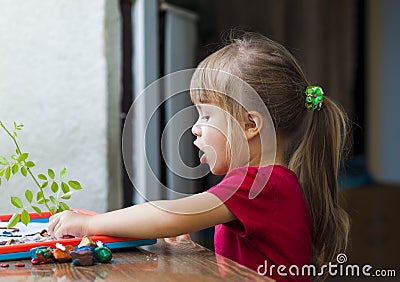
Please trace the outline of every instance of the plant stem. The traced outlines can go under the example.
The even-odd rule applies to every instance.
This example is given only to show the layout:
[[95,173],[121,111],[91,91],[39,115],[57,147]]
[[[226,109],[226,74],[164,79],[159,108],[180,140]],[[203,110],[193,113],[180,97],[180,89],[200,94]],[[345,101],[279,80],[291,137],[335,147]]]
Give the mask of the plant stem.
[[44,201],[44,203],[49,212],[51,213],[50,207],[48,206],[47,201],[47,200],[43,191],[43,189],[39,183],[36,178],[31,171],[30,168],[26,167],[28,168],[26,168],[28,172],[31,176],[36,184],[39,188],[42,193]]
[[[38,187],[42,194],[43,195],[44,203],[49,212],[51,213],[51,211],[47,203],[47,200],[43,191],[43,189],[39,183],[36,178],[31,171],[29,167],[26,167],[27,170],[30,175]],[[22,153],[16,139],[11,133],[4,125],[0,120],[0,126],[3,128],[13,141],[16,147],[19,154],[21,154]],[[25,160],[24,163],[26,163]]]
[[13,141],[19,153],[21,153],[21,151],[17,142],[15,138],[4,125],[0,120],[0,125],[6,132],[11,138]]

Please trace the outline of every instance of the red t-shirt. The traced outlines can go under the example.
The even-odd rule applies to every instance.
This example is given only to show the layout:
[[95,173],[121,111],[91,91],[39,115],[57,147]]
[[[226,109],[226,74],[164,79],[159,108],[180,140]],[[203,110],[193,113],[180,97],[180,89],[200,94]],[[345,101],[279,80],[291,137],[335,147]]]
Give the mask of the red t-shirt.
[[[265,167],[243,167],[234,169],[227,174],[221,182],[207,191],[217,196],[237,218],[237,220],[216,226],[214,238],[216,254],[222,255],[278,281],[309,281],[311,277],[291,276],[290,273],[297,273],[296,265],[301,272],[301,266],[311,264],[312,256],[312,221],[309,208],[303,196],[296,175],[290,170],[283,166],[273,165]],[[287,276],[280,275],[280,273],[287,274]],[[278,273],[278,267],[282,265]]]

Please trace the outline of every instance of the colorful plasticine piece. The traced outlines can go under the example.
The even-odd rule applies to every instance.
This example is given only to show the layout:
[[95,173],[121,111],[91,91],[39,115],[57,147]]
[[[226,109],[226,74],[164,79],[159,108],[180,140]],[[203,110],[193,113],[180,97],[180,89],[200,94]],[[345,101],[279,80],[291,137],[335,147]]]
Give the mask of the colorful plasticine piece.
[[40,250],[45,250],[48,248],[44,246],[39,246],[41,247],[36,247],[31,249],[30,252],[31,258],[34,259],[32,258],[37,258],[37,251]]
[[72,264],[76,266],[89,266],[94,264],[94,254],[93,247],[89,246],[85,246],[85,247],[78,248],[74,251],[71,251],[70,254],[72,258]]
[[44,260],[37,257],[36,258],[32,258],[31,261],[32,265],[47,264],[52,262],[54,261],[50,258],[48,259],[44,259]]
[[69,252],[72,258],[72,264],[76,266],[89,266],[94,264],[94,248],[95,244],[89,237],[85,236],[84,236],[76,249],[76,250]]
[[37,258],[44,260],[49,259],[53,258],[52,257],[52,254],[53,248],[49,247],[47,248],[45,248],[37,250],[36,253]]
[[86,246],[96,247],[96,245],[91,238],[87,236],[83,236],[81,241],[78,246],[78,248]]
[[[52,258],[52,254],[53,248],[49,247],[39,247],[31,250],[31,258],[32,256],[31,263],[34,265],[51,263],[53,261]],[[32,253],[33,251],[33,255]]]
[[112,254],[111,250],[107,247],[105,247],[101,241],[96,242],[97,246],[95,249],[95,257],[97,261],[101,263],[105,263],[110,262],[112,258]]
[[98,240],[97,244],[93,242],[91,238],[84,236],[81,241],[77,248],[76,248],[71,245],[64,246],[60,243],[56,243],[56,248],[48,247],[43,247],[31,248],[30,253],[32,258],[31,262],[33,265],[44,264],[49,263],[55,261],[62,263],[67,262],[72,260],[72,264],[76,266],[89,266],[94,264],[95,262],[104,263],[110,262],[112,258],[112,252],[108,247],[104,246],[102,242]]
[[71,258],[70,252],[75,250],[75,248],[71,245],[63,246],[62,244],[58,243],[56,245],[56,249],[53,250],[52,253],[53,256],[56,261],[62,263],[72,261],[72,256]]

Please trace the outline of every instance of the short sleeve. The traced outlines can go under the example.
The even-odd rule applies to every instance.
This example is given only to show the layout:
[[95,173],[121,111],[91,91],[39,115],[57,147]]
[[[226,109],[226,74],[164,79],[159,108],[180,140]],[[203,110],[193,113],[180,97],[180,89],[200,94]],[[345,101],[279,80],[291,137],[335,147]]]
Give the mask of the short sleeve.
[[[270,227],[272,221],[274,198],[274,190],[272,185],[268,181],[268,175],[254,167],[245,167],[235,169],[228,173],[222,181],[215,186],[206,191],[218,197],[235,216],[237,220],[225,224],[225,226],[242,237],[247,236],[260,229],[266,232]],[[250,197],[250,191],[255,188],[261,191],[254,199]],[[256,178],[264,181],[255,180],[258,173],[263,173]],[[262,185],[262,187],[254,187],[258,185]]]

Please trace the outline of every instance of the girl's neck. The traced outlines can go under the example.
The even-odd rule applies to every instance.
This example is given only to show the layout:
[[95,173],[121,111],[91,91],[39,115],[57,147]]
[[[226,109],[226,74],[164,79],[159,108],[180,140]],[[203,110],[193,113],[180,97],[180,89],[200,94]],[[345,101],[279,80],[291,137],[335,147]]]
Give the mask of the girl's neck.
[[285,162],[283,157],[277,154],[275,157],[265,158],[265,156],[262,160],[260,159],[256,160],[256,159],[251,160],[248,164],[248,166],[261,166],[276,165],[287,166],[286,162]]
[[277,138],[276,147],[271,148],[267,149],[261,150],[260,142],[257,140],[253,140],[256,142],[250,142],[248,143],[250,151],[250,159],[248,163],[249,166],[260,166],[277,165],[281,165],[287,167],[284,156],[284,152],[281,140]]

